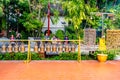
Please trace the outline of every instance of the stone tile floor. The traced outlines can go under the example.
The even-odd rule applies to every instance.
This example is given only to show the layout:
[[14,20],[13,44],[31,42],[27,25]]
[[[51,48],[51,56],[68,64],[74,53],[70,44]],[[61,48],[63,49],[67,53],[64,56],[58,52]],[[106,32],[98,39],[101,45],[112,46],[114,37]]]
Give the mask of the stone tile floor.
[[104,63],[101,63],[95,60],[84,60],[79,63],[80,62],[74,61],[46,61],[42,60],[44,61],[32,61],[29,63],[25,63],[22,61],[0,61],[0,80],[120,80],[120,61],[108,61]]

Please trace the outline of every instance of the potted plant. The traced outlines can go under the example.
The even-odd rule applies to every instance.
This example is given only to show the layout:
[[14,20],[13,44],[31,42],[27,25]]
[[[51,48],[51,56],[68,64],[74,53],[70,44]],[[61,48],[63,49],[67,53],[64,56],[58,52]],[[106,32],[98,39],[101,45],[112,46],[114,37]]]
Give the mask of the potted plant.
[[103,37],[99,39],[99,47],[100,53],[97,54],[97,58],[99,62],[105,62],[107,60],[108,54],[107,55],[108,52],[106,48],[105,41],[105,36],[101,36]]
[[107,51],[100,51],[102,52],[97,54],[97,58],[99,62],[105,62],[107,60],[108,56]]

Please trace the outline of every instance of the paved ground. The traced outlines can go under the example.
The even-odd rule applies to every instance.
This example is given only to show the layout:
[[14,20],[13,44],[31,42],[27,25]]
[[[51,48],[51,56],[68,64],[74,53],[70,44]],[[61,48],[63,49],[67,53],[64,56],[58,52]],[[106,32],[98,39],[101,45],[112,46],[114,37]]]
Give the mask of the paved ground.
[[120,80],[120,61],[108,61],[104,63],[99,63],[98,61],[92,60],[86,60],[88,61],[83,61],[79,63],[76,61],[33,61],[27,64],[22,61],[0,61],[0,80]]

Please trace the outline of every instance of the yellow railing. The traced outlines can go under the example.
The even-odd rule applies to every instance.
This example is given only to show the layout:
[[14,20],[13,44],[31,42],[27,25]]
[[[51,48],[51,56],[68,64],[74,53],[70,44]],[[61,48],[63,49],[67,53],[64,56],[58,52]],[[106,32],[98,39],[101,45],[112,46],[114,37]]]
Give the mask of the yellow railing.
[[[31,60],[31,42],[39,42],[37,41],[42,42],[47,42],[45,41],[49,42],[53,42],[53,40],[13,40],[15,41],[7,40],[0,40],[1,43],[2,41],[4,45],[5,42],[9,42],[10,45],[12,41],[13,42],[16,42],[14,43],[18,42],[22,42],[20,43],[26,42],[27,44],[28,49],[27,50],[27,60],[23,61],[26,63],[30,62]],[[81,41],[79,37],[79,40],[68,40],[66,41],[73,42],[77,42],[78,48],[78,54],[77,61],[80,62],[81,60],[81,56],[80,45]],[[55,42],[63,42],[67,40],[65,40],[58,40]],[[2,44],[2,46],[3,46],[3,45]]]

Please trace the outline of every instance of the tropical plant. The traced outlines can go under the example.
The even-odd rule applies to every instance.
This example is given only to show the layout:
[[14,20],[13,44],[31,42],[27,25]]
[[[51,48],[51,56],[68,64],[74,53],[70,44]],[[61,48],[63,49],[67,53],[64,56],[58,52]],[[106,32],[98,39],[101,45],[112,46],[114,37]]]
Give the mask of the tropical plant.
[[3,15],[3,10],[1,6],[0,7],[0,17],[4,16]]
[[[6,29],[6,25],[5,14],[5,8],[4,10],[5,5],[4,7],[5,2],[6,1],[2,0],[0,2],[0,19],[1,17],[0,22],[0,29],[3,30],[4,29],[5,30]],[[6,4],[10,1],[8,0],[7,0]]]
[[30,14],[26,13],[23,13],[23,15],[24,21],[22,18],[21,20],[23,24],[23,25],[29,33],[30,31],[31,33],[31,35],[34,36],[35,30],[39,30],[38,31],[39,34],[37,35],[40,35],[43,24],[42,22],[37,19],[36,13],[28,13]]
[[[25,4],[28,9],[25,9],[25,11],[23,11],[23,15],[20,20],[20,21],[27,30],[30,34],[31,32],[31,36],[37,35],[35,36],[40,36],[44,22],[47,15],[46,11],[48,7],[48,4],[49,0],[24,0],[26,1],[21,0],[21,2],[19,3],[21,6]],[[53,9],[50,10],[53,12],[53,13],[55,17],[54,18],[53,20],[52,18],[52,22],[56,23],[54,22],[56,22],[58,18],[58,14],[59,14],[57,10]],[[50,0],[50,3],[53,3],[53,0]],[[35,32],[36,30],[38,34],[35,34]]]
[[58,38],[63,40],[65,35],[64,36],[64,32],[61,30],[57,30],[57,32],[55,34]]
[[115,51],[111,50],[107,50],[109,51],[95,51],[95,53],[93,54],[91,54],[95,60],[97,59],[97,55],[100,54],[107,54],[108,56],[107,60],[113,60],[115,56]]
[[106,18],[104,20],[104,28],[107,29],[114,29],[118,27],[115,27],[113,22],[114,22],[112,19]]
[[[76,34],[75,33],[74,27],[72,26],[68,26],[70,27],[66,27],[65,31],[66,29],[65,34],[66,35],[68,36],[70,40],[72,39],[76,40],[77,38]],[[81,33],[80,35],[82,35]]]
[[65,10],[67,14],[66,13],[66,18],[67,20],[72,22],[73,25],[75,30],[76,30],[76,33],[79,38],[80,34],[79,36],[80,32],[80,30],[82,27],[81,28],[81,24],[84,20],[86,22],[88,26],[92,26],[93,21],[92,20],[91,18],[90,20],[91,15],[90,17],[91,13],[92,12],[97,11],[97,8],[95,6],[91,5],[88,4],[90,3],[85,3],[85,1],[83,0],[62,0],[63,9],[65,9]]
[[116,5],[118,6],[115,6],[109,10],[109,11],[113,13],[114,15],[113,23],[115,28],[120,28],[120,21],[119,23],[120,19],[120,5]]

